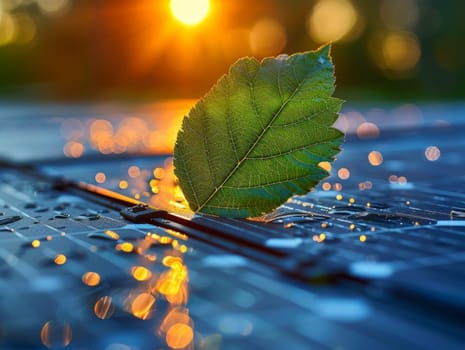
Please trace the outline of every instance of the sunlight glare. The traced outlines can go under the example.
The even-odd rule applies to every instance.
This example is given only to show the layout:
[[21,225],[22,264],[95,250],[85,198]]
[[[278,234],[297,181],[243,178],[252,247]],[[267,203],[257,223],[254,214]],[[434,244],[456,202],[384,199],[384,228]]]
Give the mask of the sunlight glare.
[[184,24],[189,25],[194,25],[199,23],[205,18],[208,13],[210,5],[209,0],[171,0],[170,5],[172,13],[174,17]]

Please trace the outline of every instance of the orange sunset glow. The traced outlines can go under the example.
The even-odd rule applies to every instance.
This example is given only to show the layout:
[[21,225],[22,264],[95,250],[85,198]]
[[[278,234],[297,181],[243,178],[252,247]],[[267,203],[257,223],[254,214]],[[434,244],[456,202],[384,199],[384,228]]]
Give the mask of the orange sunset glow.
[[199,23],[207,16],[209,9],[210,5],[209,0],[171,0],[170,5],[171,10],[175,18],[181,22],[187,25],[194,25]]

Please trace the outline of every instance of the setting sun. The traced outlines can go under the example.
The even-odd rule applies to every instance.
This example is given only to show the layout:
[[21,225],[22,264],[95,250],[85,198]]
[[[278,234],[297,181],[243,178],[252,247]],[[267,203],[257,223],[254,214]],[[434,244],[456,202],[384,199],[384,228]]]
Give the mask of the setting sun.
[[172,0],[170,5],[172,13],[176,19],[183,23],[187,25],[194,25],[199,23],[205,18],[208,13],[210,5],[208,0]]

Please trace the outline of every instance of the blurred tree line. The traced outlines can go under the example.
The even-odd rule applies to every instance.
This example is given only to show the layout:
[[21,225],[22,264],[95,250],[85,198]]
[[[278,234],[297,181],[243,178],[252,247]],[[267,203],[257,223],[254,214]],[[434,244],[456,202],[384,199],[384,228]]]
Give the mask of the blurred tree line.
[[[210,0],[210,9],[205,19],[195,25],[184,24],[171,12],[169,0],[119,0],[105,1],[82,0],[0,0],[0,98],[93,99],[150,99],[160,97],[200,97],[236,59],[244,55],[259,57],[314,49],[327,41],[333,43],[332,53],[337,72],[337,94],[343,98],[368,99],[379,98],[456,99],[465,97],[465,48],[463,44],[465,2],[458,0],[439,1],[429,0],[256,0],[252,2],[243,0]],[[186,6],[195,6],[195,0],[186,0]]]

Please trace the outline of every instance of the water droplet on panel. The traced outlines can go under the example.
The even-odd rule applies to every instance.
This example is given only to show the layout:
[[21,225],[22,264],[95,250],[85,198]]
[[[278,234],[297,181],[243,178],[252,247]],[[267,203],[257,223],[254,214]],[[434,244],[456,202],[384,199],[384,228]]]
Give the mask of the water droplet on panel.
[[13,223],[22,219],[22,216],[10,216],[0,219],[0,225],[9,225],[7,224]]
[[56,219],[65,219],[70,218],[70,214],[66,213],[60,213],[56,215],[53,217]]
[[81,221],[87,220],[89,221],[93,221],[98,220],[102,217],[98,214],[86,213],[84,213],[79,215],[75,217],[74,216],[74,220]]

